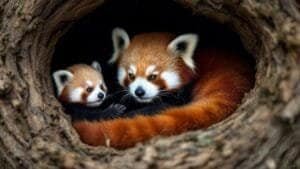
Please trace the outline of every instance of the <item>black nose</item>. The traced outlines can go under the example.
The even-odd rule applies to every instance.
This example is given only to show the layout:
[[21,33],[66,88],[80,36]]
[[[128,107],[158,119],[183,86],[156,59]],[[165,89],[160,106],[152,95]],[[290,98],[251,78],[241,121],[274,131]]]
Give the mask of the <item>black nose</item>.
[[103,93],[99,93],[98,96],[99,99],[103,99],[104,98],[104,94]]
[[135,95],[139,97],[141,97],[145,95],[145,91],[142,87],[138,87],[135,91]]

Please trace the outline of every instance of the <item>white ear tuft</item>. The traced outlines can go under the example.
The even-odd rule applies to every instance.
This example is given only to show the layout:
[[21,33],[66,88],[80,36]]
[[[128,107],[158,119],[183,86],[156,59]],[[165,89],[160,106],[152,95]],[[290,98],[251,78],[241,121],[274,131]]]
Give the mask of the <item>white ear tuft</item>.
[[91,65],[91,66],[99,72],[101,73],[102,71],[101,65],[96,61],[93,61]]
[[195,67],[194,61],[193,58],[194,52],[197,46],[198,40],[198,35],[194,34],[185,34],[179,36],[171,42],[168,46],[168,51],[176,55],[176,56],[180,56],[182,58],[186,65],[192,69],[196,68]]
[[127,49],[130,43],[130,39],[129,36],[125,30],[121,28],[114,28],[112,32],[112,38],[114,51],[112,57],[109,61],[109,63],[115,63],[118,59],[119,56],[123,50]]
[[53,77],[57,90],[57,94],[58,96],[62,94],[61,93],[67,83],[73,78],[73,74],[70,72],[66,70],[59,70],[53,73]]

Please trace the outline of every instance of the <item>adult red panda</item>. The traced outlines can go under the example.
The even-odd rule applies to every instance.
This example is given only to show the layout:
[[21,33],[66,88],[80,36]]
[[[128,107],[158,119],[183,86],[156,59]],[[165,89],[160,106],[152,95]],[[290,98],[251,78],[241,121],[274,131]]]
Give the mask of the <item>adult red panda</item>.
[[122,118],[99,122],[78,122],[74,123],[74,127],[78,132],[83,142],[93,146],[104,145],[119,148],[124,148],[132,146],[139,142],[143,142],[157,135],[169,136],[188,131],[207,127],[225,118],[235,110],[246,92],[253,86],[254,72],[249,64],[241,57],[233,53],[216,49],[196,50],[198,39],[197,34],[185,34],[177,37],[169,33],[148,33],[136,35],[131,41],[125,30],[116,27],[113,31],[112,35],[114,50],[114,54],[109,62],[118,64],[118,81],[139,102],[150,102],[155,98],[159,97],[160,91],[172,91],[177,90],[188,84],[192,84],[191,101],[185,105],[166,109],[155,115],[151,116],[147,116],[139,115],[132,118]]

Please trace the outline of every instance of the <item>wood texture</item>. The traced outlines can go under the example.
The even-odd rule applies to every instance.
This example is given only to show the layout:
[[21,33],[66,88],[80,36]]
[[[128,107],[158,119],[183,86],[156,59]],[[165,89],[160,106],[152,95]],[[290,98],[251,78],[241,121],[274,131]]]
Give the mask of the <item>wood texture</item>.
[[68,29],[77,20],[103,3],[103,0],[0,0],[0,163],[3,168],[118,168],[220,168],[229,169],[233,168],[254,169],[300,168],[300,37],[299,0],[271,0],[267,1],[251,0],[176,0],[180,3],[198,15],[204,15],[216,21],[231,26],[240,36],[246,48],[257,60],[256,86],[246,97],[236,113],[226,120],[206,130],[187,133],[175,137],[163,138],[156,138],[144,145],[138,145],[134,148],[122,151],[99,147],[95,148],[89,147],[81,143],[69,120],[64,114],[53,94],[50,77],[50,63],[56,42]]

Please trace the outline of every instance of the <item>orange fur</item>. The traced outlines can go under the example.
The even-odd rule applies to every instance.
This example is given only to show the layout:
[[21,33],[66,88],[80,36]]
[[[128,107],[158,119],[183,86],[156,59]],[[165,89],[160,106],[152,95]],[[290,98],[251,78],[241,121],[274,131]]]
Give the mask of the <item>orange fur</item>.
[[[187,67],[181,58],[177,56],[173,56],[172,54],[167,51],[167,46],[175,37],[174,35],[167,33],[156,32],[152,33],[140,34],[134,37],[130,43],[129,47],[121,54],[119,61],[119,67],[124,67],[127,71],[131,65],[137,66],[136,77],[142,77],[147,78],[147,75],[145,71],[149,65],[156,65],[155,71],[162,73],[162,72],[167,70],[171,70],[180,74],[181,78],[181,86],[182,86],[190,82],[192,77],[194,76],[193,71]],[[164,80],[158,77],[153,83],[162,88],[160,89],[165,89],[166,85]],[[124,79],[124,87],[129,85],[134,80],[128,77]],[[160,74],[157,75],[160,77]]]
[[78,132],[83,142],[95,146],[108,144],[113,147],[121,149],[136,145],[136,143],[145,141],[155,136],[159,135],[168,136],[188,131],[207,127],[225,118],[235,110],[243,97],[245,92],[249,91],[253,85],[254,73],[251,67],[241,57],[237,56],[233,53],[215,50],[196,51],[194,58],[197,65],[197,75],[193,74],[196,81],[192,94],[192,102],[182,107],[176,107],[168,109],[155,116],[138,116],[131,119],[117,119],[100,122],[78,122],[74,123],[74,127]]
[[[67,68],[67,70],[71,72],[73,74],[73,78],[71,82],[67,83],[69,84],[65,86],[60,96],[59,95],[59,100],[63,102],[69,102],[69,92],[79,87],[83,88],[84,89],[88,87],[89,87],[86,82],[86,81],[90,81],[94,84],[98,84],[99,82],[103,82],[103,78],[101,73],[100,73],[89,65],[81,64],[77,64]],[[85,91],[83,94],[83,98],[87,97],[90,94]],[[105,88],[101,90],[107,91],[106,86]],[[85,99],[81,100],[84,101],[85,101]]]

